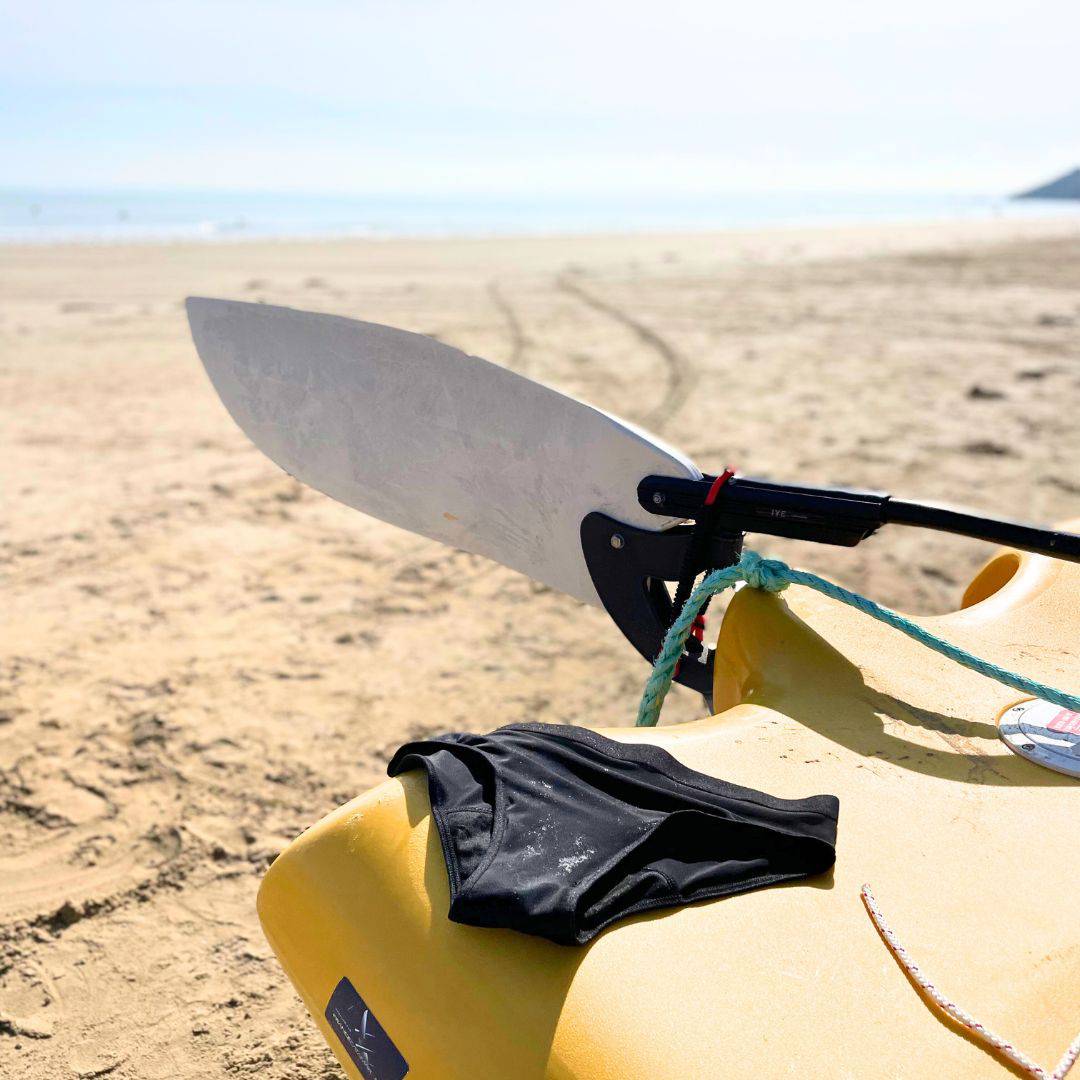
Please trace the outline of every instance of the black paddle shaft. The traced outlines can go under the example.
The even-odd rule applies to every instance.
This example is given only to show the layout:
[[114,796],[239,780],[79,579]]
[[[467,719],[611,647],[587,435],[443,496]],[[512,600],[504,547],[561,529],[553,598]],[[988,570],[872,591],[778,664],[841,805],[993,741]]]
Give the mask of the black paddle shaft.
[[[760,533],[841,546],[855,546],[886,524],[897,524],[948,532],[1074,562],[1080,562],[1080,536],[993,517],[970,511],[896,499],[884,493],[784,484],[736,475],[720,489],[710,513],[710,530],[719,534]],[[638,486],[638,499],[643,508],[660,516],[699,520],[706,512],[705,501],[714,477],[692,480],[649,475]]]

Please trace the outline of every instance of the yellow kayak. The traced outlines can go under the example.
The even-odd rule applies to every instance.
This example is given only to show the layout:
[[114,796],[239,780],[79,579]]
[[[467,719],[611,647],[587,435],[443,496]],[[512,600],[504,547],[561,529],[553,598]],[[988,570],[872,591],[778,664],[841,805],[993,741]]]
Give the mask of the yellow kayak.
[[[787,798],[834,792],[842,805],[835,869],[817,878],[628,919],[577,949],[507,930],[482,929],[449,922],[447,875],[422,772],[391,779],[335,811],[296,840],[273,864],[260,890],[259,911],[269,941],[349,1078],[437,1080],[702,1080],[725,1077],[1000,1077],[1016,1070],[978,1034],[946,1014],[906,970],[868,914],[860,889],[869,884],[898,941],[943,996],[1050,1072],[1080,1025],[1080,781],[1015,755],[999,736],[999,721],[1023,696],[955,664],[861,614],[796,587],[779,597],[744,588],[733,597],[720,631],[715,664],[714,717],[673,727],[603,730],[610,739],[656,743],[694,770]],[[1002,548],[967,588],[959,611],[917,622],[980,657],[1057,686],[1080,685],[1080,566]],[[375,1026],[397,1056],[366,1054]]]

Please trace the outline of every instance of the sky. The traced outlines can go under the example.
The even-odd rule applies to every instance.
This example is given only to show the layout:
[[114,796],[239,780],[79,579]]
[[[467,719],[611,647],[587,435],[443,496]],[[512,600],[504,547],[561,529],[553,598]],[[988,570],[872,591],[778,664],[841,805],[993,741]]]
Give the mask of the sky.
[[1080,165],[1080,1],[941,0],[792,2],[521,0],[258,0],[94,0],[0,0],[0,187],[187,189],[441,196],[702,193],[721,191],[1013,191]]

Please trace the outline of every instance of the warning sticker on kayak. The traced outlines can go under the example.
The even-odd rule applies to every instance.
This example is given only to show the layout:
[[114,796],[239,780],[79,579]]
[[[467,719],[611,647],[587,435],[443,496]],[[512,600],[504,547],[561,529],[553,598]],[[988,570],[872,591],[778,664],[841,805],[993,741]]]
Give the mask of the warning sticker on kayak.
[[1007,709],[999,718],[999,734],[1009,747],[1019,755],[1039,764],[1071,776],[1080,777],[1080,713],[1040,699],[1029,699]]
[[1080,713],[1065,709],[1059,709],[1058,713],[1047,722],[1047,729],[1054,731],[1080,735]]
[[342,978],[333,992],[325,1012],[326,1019],[365,1080],[400,1080],[408,1074],[409,1066],[388,1035],[347,978]]

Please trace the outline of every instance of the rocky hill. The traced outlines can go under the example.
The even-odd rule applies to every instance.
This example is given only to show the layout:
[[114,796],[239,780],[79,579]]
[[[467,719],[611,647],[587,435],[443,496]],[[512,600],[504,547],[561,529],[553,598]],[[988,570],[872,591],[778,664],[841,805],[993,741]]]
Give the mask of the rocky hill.
[[1069,199],[1080,200],[1080,168],[1071,171],[1041,186],[1017,194],[1014,198]]

